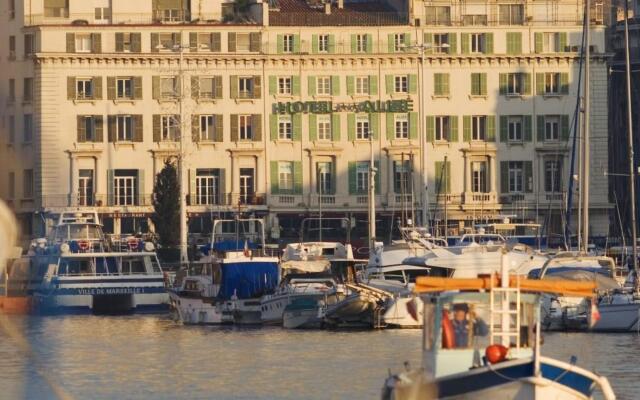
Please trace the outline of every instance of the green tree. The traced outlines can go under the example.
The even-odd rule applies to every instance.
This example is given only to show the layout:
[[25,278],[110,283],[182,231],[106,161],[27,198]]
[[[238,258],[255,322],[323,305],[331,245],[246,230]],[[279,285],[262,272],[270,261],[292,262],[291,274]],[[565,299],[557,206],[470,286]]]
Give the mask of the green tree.
[[155,227],[155,231],[159,238],[159,243],[164,247],[173,247],[179,245],[180,229],[180,217],[179,200],[180,192],[176,166],[174,160],[166,160],[163,169],[156,176],[153,192],[153,202],[154,212],[151,219]]

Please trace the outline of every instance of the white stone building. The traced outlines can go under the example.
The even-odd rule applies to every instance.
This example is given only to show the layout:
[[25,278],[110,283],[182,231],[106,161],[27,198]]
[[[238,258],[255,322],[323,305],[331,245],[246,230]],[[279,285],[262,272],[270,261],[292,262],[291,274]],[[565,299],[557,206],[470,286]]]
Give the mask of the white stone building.
[[[418,221],[425,218],[442,228],[446,218],[450,235],[483,219],[512,214],[518,220],[543,222],[547,233],[560,233],[570,176],[573,120],[577,94],[582,2],[393,1],[341,1],[329,5],[300,0],[277,0],[254,3],[241,10],[215,0],[7,0],[0,4],[0,66],[3,72],[0,82],[0,194],[19,215],[26,235],[39,234],[58,211],[96,206],[108,230],[116,234],[146,231],[154,178],[166,159],[178,155],[181,127],[189,173],[189,211],[192,233],[208,230],[210,219],[240,210],[266,216],[273,227],[282,227],[281,237],[297,231],[302,217],[322,211],[327,216],[355,216],[362,233],[367,204],[366,193],[371,134],[378,171],[376,198],[381,236],[387,237],[390,222],[399,219],[401,212],[415,208]],[[604,28],[597,6],[592,31],[591,221],[593,234],[607,234],[610,203],[607,196],[607,78]]]

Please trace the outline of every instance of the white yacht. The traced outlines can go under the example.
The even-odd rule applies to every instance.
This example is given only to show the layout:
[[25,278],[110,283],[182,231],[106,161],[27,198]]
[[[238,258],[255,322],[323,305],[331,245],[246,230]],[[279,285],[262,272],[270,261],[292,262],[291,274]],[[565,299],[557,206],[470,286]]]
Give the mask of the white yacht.
[[131,237],[122,242],[112,243],[106,240],[96,212],[63,212],[48,238],[35,240],[28,252],[33,261],[32,282],[33,306],[35,311],[42,313],[92,312],[96,313],[155,312],[168,309],[168,296],[165,289],[163,272],[151,242],[143,242],[140,238]]

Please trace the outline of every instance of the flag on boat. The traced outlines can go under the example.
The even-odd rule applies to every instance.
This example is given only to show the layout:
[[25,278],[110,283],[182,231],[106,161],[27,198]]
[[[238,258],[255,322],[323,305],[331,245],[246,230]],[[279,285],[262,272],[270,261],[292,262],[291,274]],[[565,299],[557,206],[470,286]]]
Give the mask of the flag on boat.
[[589,323],[589,327],[590,329],[594,327],[597,323],[600,320],[601,316],[598,309],[595,298],[591,298],[590,314]]

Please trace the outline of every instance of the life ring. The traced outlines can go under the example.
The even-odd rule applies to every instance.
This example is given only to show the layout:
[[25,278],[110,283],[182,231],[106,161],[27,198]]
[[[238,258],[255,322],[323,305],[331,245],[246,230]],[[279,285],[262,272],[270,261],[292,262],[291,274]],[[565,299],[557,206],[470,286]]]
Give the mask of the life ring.
[[445,349],[451,349],[456,347],[454,329],[453,325],[449,317],[449,312],[446,310],[442,310],[442,347]]
[[80,240],[79,242],[78,240],[78,245],[79,249],[84,251],[88,250],[90,246],[90,242],[86,240]]
[[130,251],[136,250],[138,248],[139,244],[137,239],[135,238],[131,238],[127,240],[127,244]]

